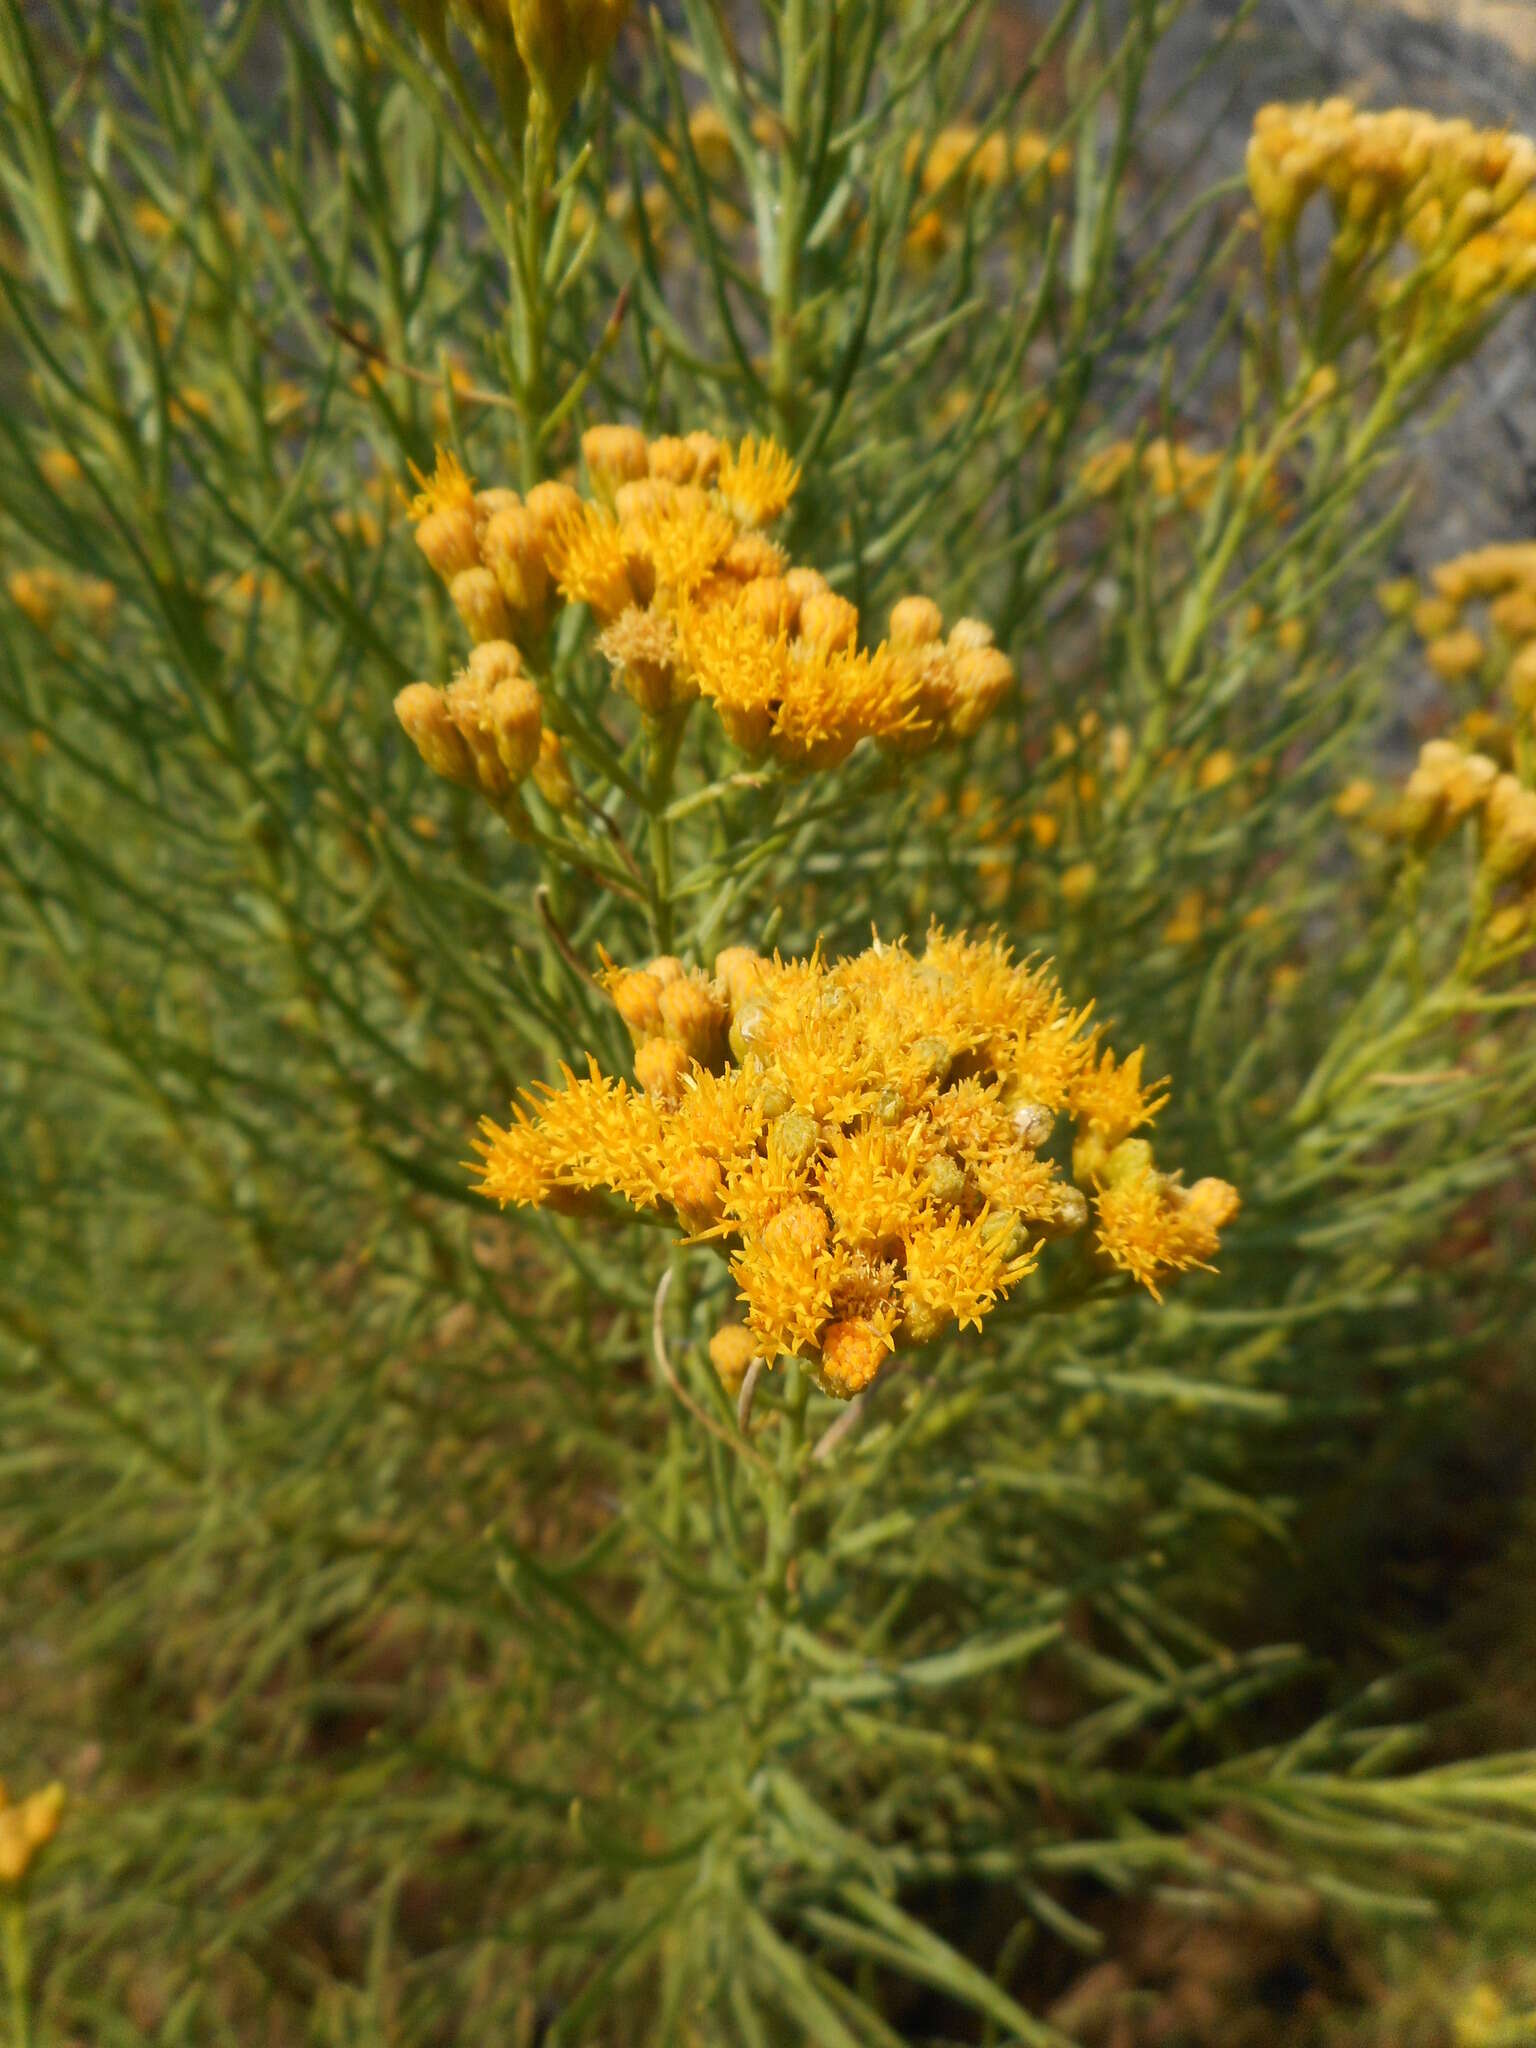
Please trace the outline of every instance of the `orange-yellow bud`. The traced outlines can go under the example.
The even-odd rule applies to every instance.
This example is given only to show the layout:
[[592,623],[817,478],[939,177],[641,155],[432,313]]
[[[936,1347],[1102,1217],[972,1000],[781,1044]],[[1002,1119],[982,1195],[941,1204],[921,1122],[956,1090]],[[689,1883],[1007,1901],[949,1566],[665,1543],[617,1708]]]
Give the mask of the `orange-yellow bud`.
[[711,1361],[724,1387],[733,1396],[737,1393],[753,1358],[761,1353],[759,1342],[744,1325],[731,1323],[720,1327],[710,1339],[708,1348]]
[[416,527],[416,542],[431,566],[444,581],[450,583],[460,573],[476,567],[479,563],[474,514],[468,506],[446,506],[430,513]]
[[830,1323],[824,1332],[818,1378],[824,1390],[840,1399],[851,1399],[873,1381],[890,1355],[890,1345],[875,1325],[865,1320],[854,1319]]
[[424,681],[403,687],[394,700],[396,716],[427,766],[437,775],[465,787],[478,787],[474,757],[468,744],[450,716],[442,692]]
[[894,647],[915,650],[932,645],[941,639],[943,631],[942,614],[939,607],[931,598],[919,594],[901,598],[891,609],[889,625],[889,640]]
[[830,591],[810,595],[801,602],[799,610],[799,637],[816,646],[830,650],[840,648],[851,649],[856,645],[859,617],[857,609],[849,599]]
[[683,1079],[690,1070],[690,1057],[686,1047],[674,1040],[663,1037],[652,1037],[640,1044],[635,1052],[634,1069],[637,1082],[647,1095],[675,1106],[681,1095]]
[[512,782],[521,781],[533,768],[539,757],[543,705],[540,692],[530,678],[520,675],[505,676],[491,688],[487,699],[490,725],[500,760]]
[[595,489],[602,495],[611,498],[618,486],[625,482],[642,478],[648,475],[648,449],[644,434],[637,426],[606,424],[590,427],[581,438],[582,454]]
[[479,642],[513,638],[514,620],[495,577],[490,570],[482,566],[462,570],[452,578],[449,587],[450,597],[472,641]]

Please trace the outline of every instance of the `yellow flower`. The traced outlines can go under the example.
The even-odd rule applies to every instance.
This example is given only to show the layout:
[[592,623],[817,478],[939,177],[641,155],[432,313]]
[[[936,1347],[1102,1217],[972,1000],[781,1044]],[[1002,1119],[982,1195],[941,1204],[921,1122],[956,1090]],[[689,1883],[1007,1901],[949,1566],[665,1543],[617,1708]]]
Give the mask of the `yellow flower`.
[[[672,490],[672,498],[648,507],[632,520],[624,521],[624,539],[649,560],[656,583],[679,595],[691,594],[724,561],[737,535],[736,523],[722,507],[711,503],[698,487],[656,487]],[[684,491],[698,493],[697,497],[685,497]]]
[[1157,1280],[1167,1273],[1207,1264],[1218,1245],[1219,1233],[1237,1214],[1239,1200],[1235,1189],[1220,1180],[1202,1180],[1187,1192],[1149,1163],[1137,1160],[1129,1172],[1113,1176],[1114,1160],[1110,1161],[1111,1178],[1095,1192],[1099,1249],[1159,1299]]
[[629,605],[600,633],[598,645],[614,668],[624,688],[641,709],[656,715],[695,693],[691,682],[683,685],[677,673],[681,652],[675,621],[666,614]]
[[599,504],[580,502],[561,516],[548,539],[548,563],[562,594],[571,602],[585,602],[600,620],[611,621],[637,601],[630,579],[623,533],[619,521]]
[[436,465],[432,476],[428,478],[412,464],[411,474],[419,488],[409,507],[411,519],[418,522],[437,512],[459,508],[472,511],[474,500],[474,483],[453,453],[440,447],[436,452]]
[[786,452],[771,440],[747,435],[734,452],[728,448],[722,452],[717,483],[727,509],[744,526],[756,528],[771,524],[785,512],[799,484],[800,471]]
[[1097,1129],[1111,1148],[1143,1125],[1152,1121],[1169,1099],[1165,1083],[1142,1084],[1143,1048],[1138,1048],[1124,1061],[1117,1064],[1113,1051],[1106,1046],[1097,1064],[1086,1064],[1073,1080],[1068,1093],[1068,1105],[1074,1118]]
[[62,1783],[55,1781],[16,1804],[10,1803],[4,1785],[0,1782],[0,1884],[17,1885],[25,1875],[38,1851],[48,1843],[57,1832],[65,1802],[65,1791]]

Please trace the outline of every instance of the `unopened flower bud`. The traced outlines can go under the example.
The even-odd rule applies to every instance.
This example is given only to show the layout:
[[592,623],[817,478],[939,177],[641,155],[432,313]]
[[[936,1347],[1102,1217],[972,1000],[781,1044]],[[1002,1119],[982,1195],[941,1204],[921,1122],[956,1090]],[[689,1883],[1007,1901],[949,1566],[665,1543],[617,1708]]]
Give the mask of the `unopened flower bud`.
[[726,1391],[733,1396],[738,1392],[753,1358],[759,1354],[761,1347],[750,1331],[743,1324],[729,1323],[720,1327],[709,1340],[708,1348],[710,1359]]
[[541,733],[539,757],[532,770],[532,778],[542,797],[557,813],[573,811],[578,801],[578,793],[558,737],[547,725]]
[[473,509],[477,535],[482,537],[491,520],[503,511],[515,511],[521,509],[522,501],[518,493],[510,488],[500,487],[490,487],[476,492],[473,501]]
[[1536,862],[1536,791],[1522,785],[1513,774],[1500,774],[1490,787],[1483,812],[1484,860],[1491,875],[1499,881],[1523,873]]
[[485,566],[490,569],[514,614],[537,630],[542,618],[549,589],[549,575],[541,549],[538,522],[526,507],[499,511],[486,526],[480,546]]
[[893,647],[914,650],[931,645],[941,640],[943,629],[942,614],[938,605],[928,596],[912,595],[900,599],[890,611],[889,640]]
[[575,489],[567,483],[550,480],[534,486],[524,499],[524,508],[533,521],[541,549],[545,549],[555,529],[561,521],[574,511],[579,511],[581,500]]
[[767,964],[755,950],[745,946],[733,946],[721,950],[716,956],[714,964],[715,979],[722,985],[729,1007],[735,1012],[761,987]]
[[522,657],[515,643],[505,640],[493,640],[478,643],[470,652],[465,665],[467,673],[489,689],[502,680],[523,674]]
[[858,611],[851,601],[831,591],[811,594],[800,602],[798,628],[801,639],[815,646],[828,649],[844,648],[851,650],[856,644],[859,619]]
[[620,484],[648,476],[648,450],[644,435],[637,426],[610,424],[591,427],[582,436],[582,454],[596,492],[610,499]]
[[480,566],[474,516],[470,506],[446,506],[430,513],[417,524],[416,543],[435,572],[448,584],[462,572]]
[[797,606],[803,607],[809,598],[829,591],[830,587],[824,575],[814,568],[797,566],[784,571],[784,580]]
[[403,687],[394,700],[396,716],[427,766],[437,775],[467,788],[478,786],[474,757],[467,743],[450,716],[442,692],[424,681]]
[[749,1050],[765,1044],[769,1018],[768,1007],[764,1002],[752,1000],[735,1010],[729,1030],[729,1046],[738,1062],[743,1061]]
[[926,1178],[926,1187],[929,1197],[941,1207],[949,1208],[958,1205],[964,1197],[967,1183],[964,1168],[949,1153],[939,1153],[931,1163]]
[[1464,680],[1476,674],[1483,662],[1486,650],[1480,636],[1470,629],[1465,628],[1445,633],[1431,641],[1425,650],[1425,658],[1429,667],[1445,681],[1454,682]]
[[793,1106],[793,1097],[787,1085],[780,1076],[771,1073],[764,1076],[758,1085],[755,1096],[755,1105],[763,1117],[770,1121],[784,1116]]
[[609,997],[637,1044],[644,1040],[668,1035],[660,1006],[663,985],[648,970],[628,970],[614,977],[608,984]]
[[958,738],[973,736],[998,707],[1013,687],[1014,670],[1006,655],[994,647],[963,649],[953,663],[950,682],[948,724]]
[[640,1044],[635,1052],[634,1069],[637,1082],[647,1096],[674,1105],[681,1099],[682,1084],[691,1064],[687,1048],[671,1038],[653,1037]]
[[817,1119],[806,1110],[792,1107],[779,1116],[774,1126],[779,1144],[788,1160],[795,1166],[807,1164],[815,1155],[821,1142],[821,1130]]
[[852,1319],[830,1323],[823,1334],[817,1378],[823,1390],[839,1399],[850,1399],[865,1389],[875,1378],[890,1355],[891,1345],[876,1326],[866,1320]]
[[685,440],[676,436],[660,436],[649,443],[647,452],[649,473],[652,478],[679,485],[693,483],[698,464],[697,451]]
[[911,1050],[912,1060],[917,1071],[924,1080],[941,1087],[948,1078],[954,1059],[953,1049],[944,1039],[936,1036],[926,1036],[914,1041]]
[[778,576],[754,578],[743,587],[739,601],[744,615],[771,637],[790,634],[798,627],[800,608],[786,580]]
[[995,645],[995,634],[989,625],[978,619],[966,617],[955,622],[951,629],[946,643],[953,652],[959,653],[989,649]]
[[689,977],[671,982],[661,988],[659,1006],[665,1035],[680,1041],[702,1065],[709,1065],[719,1057],[721,1033],[724,1022],[723,1008],[713,999],[708,984],[701,979]]
[[463,569],[453,577],[449,586],[450,597],[472,641],[477,642],[512,638],[514,621],[494,575],[484,566]]
[[983,1238],[990,1244],[1002,1243],[1005,1257],[1011,1260],[1022,1256],[1030,1247],[1032,1241],[1030,1221],[1011,1210],[1003,1209],[989,1215],[982,1227]]
[[531,772],[539,757],[543,705],[541,694],[529,677],[519,675],[505,677],[491,688],[487,700],[490,724],[499,756],[511,780],[516,783]]
[[1103,1177],[1107,1185],[1117,1186],[1139,1178],[1152,1171],[1154,1163],[1152,1147],[1145,1139],[1127,1138],[1112,1148],[1105,1163]]
[[1035,1101],[1026,1101],[1018,1104],[1011,1110],[1010,1121],[1020,1144],[1036,1151],[1050,1140],[1055,1125],[1055,1114],[1045,1105]]

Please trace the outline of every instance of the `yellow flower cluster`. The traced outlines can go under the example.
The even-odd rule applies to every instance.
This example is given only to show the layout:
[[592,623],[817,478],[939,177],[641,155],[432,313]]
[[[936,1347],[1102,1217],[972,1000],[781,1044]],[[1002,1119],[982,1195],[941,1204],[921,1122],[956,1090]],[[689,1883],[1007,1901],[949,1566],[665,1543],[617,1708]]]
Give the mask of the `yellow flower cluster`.
[[1469,817],[1478,817],[1485,871],[1494,883],[1536,884],[1536,792],[1487,755],[1445,738],[1425,742],[1416,765],[1406,782],[1393,821],[1398,832],[1421,846],[1433,845]]
[[15,1804],[10,1803],[4,1783],[0,1783],[0,1884],[17,1885],[25,1875],[35,1856],[56,1834],[66,1799],[62,1783],[54,1782]]
[[[1079,476],[1084,489],[1095,498],[1112,495],[1133,472],[1139,485],[1158,506],[1193,512],[1203,511],[1214,496],[1228,459],[1226,453],[1200,450],[1163,436],[1142,442],[1120,439],[1095,452],[1083,464]],[[1236,483],[1241,487],[1253,473],[1254,457],[1240,453],[1233,462]],[[1266,483],[1265,499],[1272,507],[1279,502],[1278,480],[1271,474]]]
[[474,648],[464,671],[443,690],[422,681],[404,687],[395,698],[396,716],[429,768],[446,779],[482,794],[500,813],[515,834],[525,832],[528,822],[518,786],[529,777],[555,811],[566,812],[576,803],[575,788],[558,736],[544,724],[542,694],[523,670],[519,650],[509,641],[485,641]]
[[[1390,610],[1407,609],[1415,632],[1425,646],[1425,658],[1434,672],[1447,682],[1460,682],[1481,675],[1504,682],[1515,708],[1528,715],[1536,714],[1536,542],[1511,542],[1486,545],[1437,566],[1432,573],[1433,592],[1420,593],[1411,582],[1387,586],[1380,594]],[[1470,606],[1485,606],[1492,637],[1487,639],[1465,617]]]
[[587,80],[606,61],[628,12],[628,0],[402,0],[402,4],[435,49],[444,50],[449,16],[469,39],[490,77],[511,125],[522,126],[531,86],[552,120],[559,122]]
[[[765,530],[784,514],[800,480],[797,468],[777,445],[748,436],[736,448],[705,432],[650,440],[635,426],[590,428],[581,444],[593,495],[583,498],[567,483],[542,483],[522,498],[507,490],[479,491],[449,455],[412,505],[418,544],[444,581],[477,649],[506,642],[534,656],[561,601],[583,602],[600,626],[598,644],[623,688],[647,714],[658,716],[707,698],[734,744],[805,768],[832,765],[866,737],[905,748],[973,734],[1012,687],[1013,669],[980,621],[957,620],[946,636],[939,608],[923,596],[901,599],[892,613],[889,640],[873,648],[859,646],[860,613],[813,568],[793,566]],[[506,761],[483,787],[498,802]],[[420,722],[427,702],[416,685],[409,704]]]
[[1250,188],[1271,249],[1288,241],[1313,194],[1327,192],[1334,212],[1334,263],[1346,267],[1402,249],[1418,258],[1413,275],[1392,286],[1394,298],[1422,284],[1436,307],[1458,327],[1509,295],[1536,287],[1536,142],[1503,130],[1477,130],[1465,119],[1442,120],[1420,110],[1401,108],[1381,113],[1360,113],[1348,99],[1265,106],[1256,116],[1246,158]]
[[[1043,1238],[1083,1228],[1089,1202],[1044,1152],[1062,1112],[1076,1121],[1073,1172],[1095,1189],[1100,1254],[1154,1291],[1158,1275],[1208,1261],[1238,1200],[1226,1183],[1205,1181],[1186,1191],[1154,1167],[1148,1145],[1132,1137],[1166,1099],[1142,1081],[1142,1051],[1119,1062],[1045,969],[1014,963],[1003,944],[934,931],[919,958],[901,944],[880,944],[844,961],[767,959],[741,947],[720,954],[712,977],[665,957],[640,970],[605,969],[607,987],[636,1044],[638,1092],[596,1068],[516,1107],[510,1127],[483,1122],[479,1191],[503,1203],[578,1203],[584,1191],[609,1190],[638,1207],[668,1206],[693,1239],[721,1242],[729,1252],[755,1354],[809,1358],[827,1391],[848,1398],[870,1383],[897,1344],[923,1344],[952,1325],[975,1327],[1034,1267]],[[722,1368],[744,1365],[743,1338],[720,1343]]]
[[913,136],[907,144],[904,166],[909,176],[914,173],[922,203],[903,242],[907,260],[919,263],[935,260],[950,242],[955,223],[963,217],[970,194],[1000,190],[1010,176],[1031,193],[1043,188],[1045,179],[1064,177],[1072,165],[1071,145],[1063,142],[1053,146],[1045,136],[1027,128],[1011,140],[998,130],[984,135],[972,124],[954,124],[939,131],[925,151],[922,138]]
[[114,584],[106,579],[86,577],[45,564],[11,571],[6,585],[11,602],[44,634],[65,623],[80,623],[93,633],[101,633],[111,624],[117,609],[118,593]]

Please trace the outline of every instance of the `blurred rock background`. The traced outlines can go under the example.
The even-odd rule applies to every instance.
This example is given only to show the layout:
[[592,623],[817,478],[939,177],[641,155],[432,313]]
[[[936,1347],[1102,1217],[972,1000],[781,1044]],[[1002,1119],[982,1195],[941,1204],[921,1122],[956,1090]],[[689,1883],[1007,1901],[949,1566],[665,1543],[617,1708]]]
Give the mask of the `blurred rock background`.
[[[1166,127],[1166,147],[1176,158],[1210,146],[1212,176],[1240,169],[1253,112],[1267,101],[1345,95],[1373,110],[1406,103],[1536,135],[1536,0],[1258,0],[1239,31],[1242,63],[1221,62],[1183,98]],[[1424,425],[1425,491],[1410,530],[1408,568],[1418,569],[1487,540],[1536,536],[1536,304],[1534,300],[1512,316],[1462,376],[1452,412]],[[1165,47],[1162,62],[1165,92],[1194,69],[1216,33],[1245,11],[1236,0],[1195,0]]]

